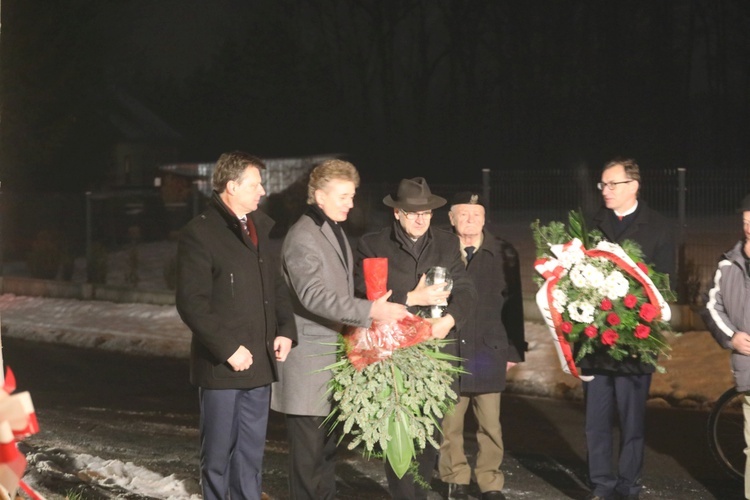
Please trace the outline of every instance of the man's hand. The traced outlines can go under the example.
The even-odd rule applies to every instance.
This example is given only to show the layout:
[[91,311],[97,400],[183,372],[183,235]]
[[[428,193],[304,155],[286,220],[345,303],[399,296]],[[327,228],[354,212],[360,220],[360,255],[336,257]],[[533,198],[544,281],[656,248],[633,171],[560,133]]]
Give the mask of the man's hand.
[[449,313],[444,316],[439,318],[432,318],[428,320],[432,323],[432,339],[444,339],[455,325],[455,320]]
[[236,371],[243,371],[248,369],[252,365],[253,361],[253,357],[251,353],[247,348],[241,345],[235,352],[227,361],[232,368]]
[[274,340],[274,349],[276,360],[281,362],[285,361],[292,347],[292,340],[288,338],[281,336],[277,336]]
[[506,372],[518,364],[517,362],[508,361],[507,363],[506,361]]
[[446,284],[435,284],[428,287],[425,283],[426,275],[423,273],[416,287],[411,291],[407,293],[407,299],[406,304],[409,306],[432,306],[440,304],[445,304],[451,292],[444,290]]
[[386,294],[372,302],[370,313],[370,317],[374,320],[382,322],[395,322],[404,318],[408,313],[405,305],[388,302],[388,298],[392,295],[392,290],[389,290]]
[[745,332],[735,332],[731,339],[731,344],[733,349],[741,354],[746,355],[750,355],[750,335]]

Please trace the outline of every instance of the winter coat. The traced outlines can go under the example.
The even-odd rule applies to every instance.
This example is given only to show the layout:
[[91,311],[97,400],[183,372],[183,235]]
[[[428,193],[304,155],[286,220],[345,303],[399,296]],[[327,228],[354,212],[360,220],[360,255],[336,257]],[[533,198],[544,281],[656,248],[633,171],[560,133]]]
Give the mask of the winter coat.
[[[670,279],[670,285],[674,287],[675,269],[675,251],[674,224],[668,219],[649,207],[645,202],[639,200],[632,222],[621,234],[616,235],[614,224],[615,220],[613,211],[603,207],[596,213],[590,223],[590,228],[600,230],[608,241],[619,243],[625,240],[631,240],[639,244],[642,250],[646,263],[653,265],[656,271],[668,274]],[[588,375],[599,373],[640,374],[652,373],[656,370],[653,365],[641,362],[638,358],[628,357],[618,362],[603,350],[598,350],[582,359],[579,365],[583,374]]]
[[420,255],[416,258],[402,246],[396,235],[398,220],[392,225],[377,232],[364,235],[359,242],[356,254],[355,279],[355,289],[358,296],[365,297],[366,293],[362,264],[363,258],[374,257],[384,257],[388,259],[388,270],[387,289],[393,291],[388,301],[405,304],[407,293],[415,288],[421,276],[434,266],[446,267],[452,276],[453,286],[446,313],[452,315],[456,324],[450,335],[455,337],[455,330],[462,328],[470,316],[474,313],[477,293],[467,273],[461,257],[458,237],[451,232],[442,229],[430,227],[423,237],[427,239]]
[[369,315],[372,302],[355,298],[352,274],[353,256],[348,242],[345,237],[346,259],[331,227],[313,213],[313,217],[304,214],[292,227],[285,238],[282,250],[283,275],[291,290],[299,341],[285,362],[279,365],[280,376],[278,382],[273,384],[271,408],[275,411],[294,415],[317,416],[327,416],[331,410],[330,394],[326,393],[332,372],[321,369],[336,362],[336,342],[345,325],[368,327],[371,322]]
[[468,318],[465,324],[458,332],[458,356],[464,359],[463,368],[469,373],[460,376],[460,393],[484,393],[501,392],[506,388],[506,362],[523,362],[526,349],[519,261],[518,253],[510,243],[491,234],[485,228],[482,243],[467,266],[467,271],[475,286],[478,296],[476,312]]
[[[750,277],[748,269],[748,260],[743,253],[744,241],[740,241],[729,251],[725,255],[718,265],[705,307],[700,313],[707,327],[719,344],[726,349],[732,349],[731,340],[736,331],[750,333]],[[737,389],[744,392],[750,390],[750,357],[733,351],[731,357],[732,367]]]
[[[194,385],[209,389],[250,389],[270,384],[276,379],[276,364],[273,344],[276,336],[284,336],[296,342],[296,331],[288,292],[275,267],[268,248],[268,234],[274,222],[259,210],[248,214],[256,226],[259,244],[257,249],[242,228],[238,219],[223,203],[215,192],[213,198],[206,211],[192,220],[181,230],[178,243],[176,306],[181,318],[191,330],[190,379]],[[226,362],[242,344],[253,354],[253,363],[248,370],[236,371]]]

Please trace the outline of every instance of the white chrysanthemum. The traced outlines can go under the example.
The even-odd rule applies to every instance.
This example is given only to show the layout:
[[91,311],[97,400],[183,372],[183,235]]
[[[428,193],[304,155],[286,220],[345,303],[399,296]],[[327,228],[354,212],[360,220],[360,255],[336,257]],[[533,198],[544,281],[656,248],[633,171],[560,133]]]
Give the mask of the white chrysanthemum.
[[583,274],[583,268],[586,267],[579,264],[574,266],[569,272],[569,276],[572,284],[577,288],[585,288],[587,285],[587,281]]
[[608,275],[604,283],[603,290],[605,296],[612,300],[618,299],[624,297],[628,292],[629,285],[628,281],[620,271],[614,271]]
[[592,323],[594,320],[594,315],[595,309],[593,305],[579,301],[574,301],[568,305],[567,309],[571,319],[572,320],[579,323]]
[[605,279],[603,273],[596,267],[590,264],[586,264],[583,269],[582,273],[587,283],[587,286],[591,288],[598,289],[604,284]]
[[584,259],[585,255],[580,247],[572,247],[563,252],[560,256],[558,260],[563,267],[568,270],[576,264],[580,262]]
[[568,298],[565,292],[559,288],[555,288],[552,293],[553,300],[553,304],[556,310],[559,311],[563,310],[568,301]]

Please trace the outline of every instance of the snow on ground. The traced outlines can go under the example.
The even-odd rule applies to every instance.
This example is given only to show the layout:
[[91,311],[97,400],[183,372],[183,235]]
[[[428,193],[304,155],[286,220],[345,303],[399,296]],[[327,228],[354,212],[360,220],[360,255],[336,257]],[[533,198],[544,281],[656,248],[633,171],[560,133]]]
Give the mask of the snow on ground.
[[[182,357],[189,355],[190,332],[181,321],[174,307],[142,304],[118,304],[105,302],[17,296],[6,294],[0,296],[0,319],[3,335],[39,341],[64,343],[77,346],[112,350],[136,354]],[[707,332],[696,331],[676,334],[670,338],[672,353],[670,358],[661,360],[667,373],[653,375],[650,404],[663,406],[706,407],[732,385],[728,353],[719,348]],[[544,325],[526,322],[526,337],[530,347],[525,361],[510,372],[508,390],[519,393],[551,397],[581,399],[581,382],[561,371],[550,333]],[[160,476],[131,464],[104,461],[97,457],[78,455],[81,469],[121,485],[125,489],[154,498],[187,498],[180,495],[181,484],[173,478]],[[174,242],[140,245],[140,288],[163,288],[163,265],[174,250]],[[127,251],[110,256],[109,284],[122,284],[126,273]],[[80,279],[81,263],[76,263],[77,273]]]

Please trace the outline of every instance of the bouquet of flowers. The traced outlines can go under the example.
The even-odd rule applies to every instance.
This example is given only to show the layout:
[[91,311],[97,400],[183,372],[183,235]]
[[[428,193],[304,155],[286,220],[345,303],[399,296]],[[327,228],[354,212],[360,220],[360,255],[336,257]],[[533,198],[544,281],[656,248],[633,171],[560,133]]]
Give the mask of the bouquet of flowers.
[[[581,212],[571,211],[568,227],[557,221],[542,227],[538,220],[532,226],[537,249],[536,271],[541,275],[537,304],[551,332],[564,371],[581,379],[575,366],[585,355],[603,351],[617,361],[631,357],[656,367],[661,373],[665,370],[656,362],[659,354],[666,354],[669,348],[664,336],[669,330],[670,309],[664,297],[674,299],[666,275],[655,272],[644,263],[641,248],[634,242],[627,240],[621,246],[604,240],[598,231],[587,233]],[[575,360],[571,344],[575,344],[578,350]]]
[[[338,343],[338,362],[328,367],[333,373],[330,388],[335,405],[326,420],[333,426],[343,424],[342,440],[345,434],[352,435],[349,450],[363,444],[366,455],[381,457],[389,462],[395,473],[401,478],[409,470],[416,471],[415,455],[429,443],[437,448],[439,444],[432,438],[436,427],[457,396],[450,385],[460,370],[453,364],[458,358],[442,352],[441,348],[447,341],[431,340],[431,323],[426,319],[412,315],[399,322],[387,324],[373,322],[370,328],[348,328]],[[375,299],[385,293],[387,259],[365,259],[363,268],[368,298]]]

